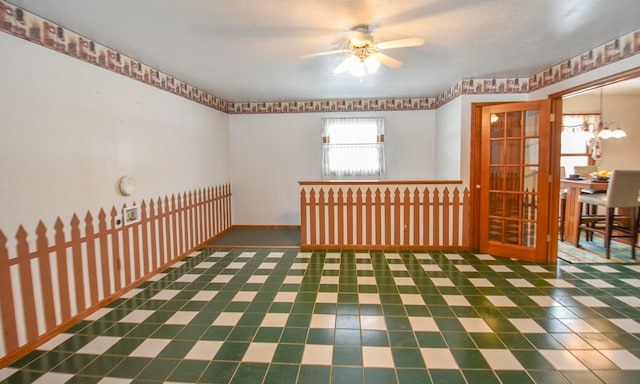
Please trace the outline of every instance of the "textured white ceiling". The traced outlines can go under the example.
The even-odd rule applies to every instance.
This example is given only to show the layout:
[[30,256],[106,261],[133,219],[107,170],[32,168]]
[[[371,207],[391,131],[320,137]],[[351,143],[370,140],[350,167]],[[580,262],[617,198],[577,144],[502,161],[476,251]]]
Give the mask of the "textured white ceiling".
[[[462,78],[527,77],[640,27],[640,1],[634,0],[254,0],[7,0],[12,3],[230,102],[319,100],[323,99],[436,97]],[[405,63],[398,69],[385,68],[361,81],[346,73],[337,75],[331,72],[341,59],[337,55],[302,59],[301,55],[335,48],[344,38],[344,30],[361,23],[371,24],[376,42],[409,37],[423,37],[426,43],[422,46],[384,51]]]

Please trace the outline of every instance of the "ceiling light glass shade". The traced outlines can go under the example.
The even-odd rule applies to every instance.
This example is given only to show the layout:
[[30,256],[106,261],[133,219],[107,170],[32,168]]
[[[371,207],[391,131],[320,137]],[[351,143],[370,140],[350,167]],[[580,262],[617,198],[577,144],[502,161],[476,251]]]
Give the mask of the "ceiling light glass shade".
[[381,63],[377,60],[374,58],[370,56],[364,62],[365,67],[368,74],[372,74],[376,72],[377,72],[380,67]]
[[605,129],[600,130],[597,135],[600,139],[608,139],[613,137],[612,135],[612,131],[607,128],[603,128]]
[[347,70],[353,75],[360,78],[364,76],[366,72],[365,69],[364,64],[357,57],[353,56],[348,59]]

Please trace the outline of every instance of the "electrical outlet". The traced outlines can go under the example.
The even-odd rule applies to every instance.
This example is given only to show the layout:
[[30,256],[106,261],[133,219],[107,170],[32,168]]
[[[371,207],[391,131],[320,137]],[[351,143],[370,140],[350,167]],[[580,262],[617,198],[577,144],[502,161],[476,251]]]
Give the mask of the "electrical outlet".
[[136,223],[140,221],[140,210],[138,206],[131,206],[133,207],[124,208],[123,212],[124,224],[124,225],[128,225]]

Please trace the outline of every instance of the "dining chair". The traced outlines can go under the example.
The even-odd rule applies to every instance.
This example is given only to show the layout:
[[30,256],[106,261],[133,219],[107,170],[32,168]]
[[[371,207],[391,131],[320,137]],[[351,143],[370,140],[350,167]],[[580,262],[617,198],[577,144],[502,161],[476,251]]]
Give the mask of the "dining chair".
[[[588,214],[581,215],[578,226],[578,235],[575,247],[579,247],[580,231],[584,229],[588,233],[600,233],[604,235],[604,241],[606,257],[610,259],[610,244],[613,237],[630,238],[631,250],[631,256],[635,260],[635,250],[640,222],[640,170],[613,170],[606,193],[607,194],[581,194],[578,199],[580,206],[580,212],[582,212],[582,204],[589,204],[606,208],[604,217],[600,215]],[[621,208],[628,212],[628,214],[620,213]],[[618,214],[615,213],[618,208]]]
[[574,174],[578,174],[582,176],[582,177],[589,178],[591,173],[599,171],[596,165],[587,165],[585,166],[574,166]]

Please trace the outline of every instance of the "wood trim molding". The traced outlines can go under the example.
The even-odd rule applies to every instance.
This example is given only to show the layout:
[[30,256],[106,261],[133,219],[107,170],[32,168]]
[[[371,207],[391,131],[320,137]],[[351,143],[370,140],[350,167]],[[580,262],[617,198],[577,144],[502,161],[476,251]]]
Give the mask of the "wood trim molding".
[[434,184],[463,184],[462,180],[323,180],[321,181],[298,181],[299,185],[303,186],[306,185],[411,185]]

